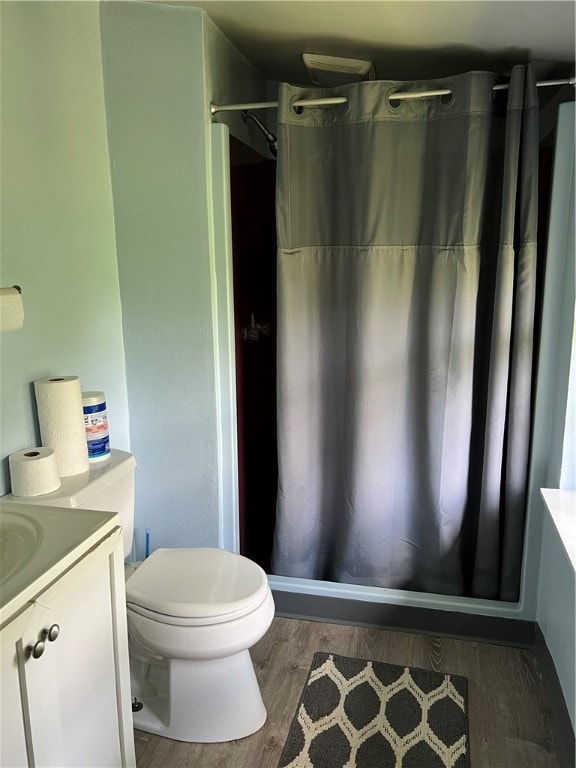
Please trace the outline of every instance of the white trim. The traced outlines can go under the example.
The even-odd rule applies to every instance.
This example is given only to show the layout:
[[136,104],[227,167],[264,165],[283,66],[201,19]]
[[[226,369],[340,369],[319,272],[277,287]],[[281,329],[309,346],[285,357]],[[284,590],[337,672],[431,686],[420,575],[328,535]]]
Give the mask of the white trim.
[[576,576],[576,490],[541,489],[541,493],[560,540],[573,570]]
[[240,549],[239,531],[238,467],[234,319],[232,245],[231,230],[229,140],[229,131],[227,125],[213,123],[210,127],[210,139],[211,155],[209,166],[211,213],[211,276],[217,422],[218,464],[218,547],[238,553]]
[[298,578],[269,575],[268,582],[272,590],[324,597],[330,597],[367,602],[416,608],[422,608],[515,619],[523,619],[521,604],[516,603],[414,592],[359,585],[344,584]]

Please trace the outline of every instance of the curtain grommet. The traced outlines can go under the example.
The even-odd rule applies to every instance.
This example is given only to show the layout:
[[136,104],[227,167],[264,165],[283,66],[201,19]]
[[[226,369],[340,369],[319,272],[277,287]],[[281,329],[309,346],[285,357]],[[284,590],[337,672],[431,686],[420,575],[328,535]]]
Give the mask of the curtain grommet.
[[302,106],[296,106],[294,103],[298,101],[303,97],[294,95],[290,100],[289,105],[290,111],[293,116],[300,117],[304,116],[305,108]]
[[452,83],[445,83],[443,87],[451,91],[449,94],[445,94],[439,97],[438,98],[441,106],[445,109],[451,108],[454,104],[456,100],[456,86]]
[[386,103],[389,109],[394,112],[398,112],[398,111],[402,105],[402,100],[397,98],[393,104],[394,93],[401,92],[396,88],[388,90],[385,96]]

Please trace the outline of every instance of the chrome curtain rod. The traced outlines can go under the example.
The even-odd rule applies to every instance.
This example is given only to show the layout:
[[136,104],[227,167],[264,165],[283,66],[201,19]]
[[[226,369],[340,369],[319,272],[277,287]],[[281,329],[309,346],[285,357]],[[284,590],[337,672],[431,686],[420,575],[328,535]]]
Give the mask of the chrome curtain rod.
[[[269,102],[258,102],[220,105],[210,102],[210,110],[211,116],[223,111],[236,111],[273,108],[278,108],[279,101],[271,101]],[[408,100],[430,98],[451,95],[452,91],[448,89],[439,89],[435,90],[407,92],[396,92],[388,97],[392,100]],[[347,97],[327,97],[329,98],[306,99],[300,99],[293,102],[293,107],[324,107],[347,103]],[[537,87],[543,87],[567,85],[576,85],[576,77],[571,78],[536,82]],[[510,88],[508,84],[493,85],[493,91],[506,90]]]

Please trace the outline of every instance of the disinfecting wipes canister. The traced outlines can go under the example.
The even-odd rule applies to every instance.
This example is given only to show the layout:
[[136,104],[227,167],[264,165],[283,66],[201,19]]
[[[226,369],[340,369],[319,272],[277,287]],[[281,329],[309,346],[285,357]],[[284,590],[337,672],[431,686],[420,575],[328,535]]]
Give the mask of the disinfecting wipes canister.
[[90,463],[100,462],[109,459],[110,455],[110,446],[106,402],[104,392],[94,391],[82,392],[83,410],[88,450],[88,458]]

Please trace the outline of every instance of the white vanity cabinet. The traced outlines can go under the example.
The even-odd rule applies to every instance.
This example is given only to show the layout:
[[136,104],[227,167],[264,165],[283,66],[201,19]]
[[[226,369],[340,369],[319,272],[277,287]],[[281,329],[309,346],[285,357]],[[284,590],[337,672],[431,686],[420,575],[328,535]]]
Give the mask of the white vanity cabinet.
[[[0,675],[0,765],[6,768],[33,766],[52,768],[92,766],[96,768],[116,768],[135,765],[131,710],[124,588],[123,550],[121,532],[112,515],[92,511],[91,515],[107,515],[107,523],[49,568],[48,578],[40,578],[24,590],[24,601],[16,601],[10,618],[3,617],[0,633],[1,662]],[[66,510],[65,515],[69,524],[71,514],[79,514],[83,510]]]

